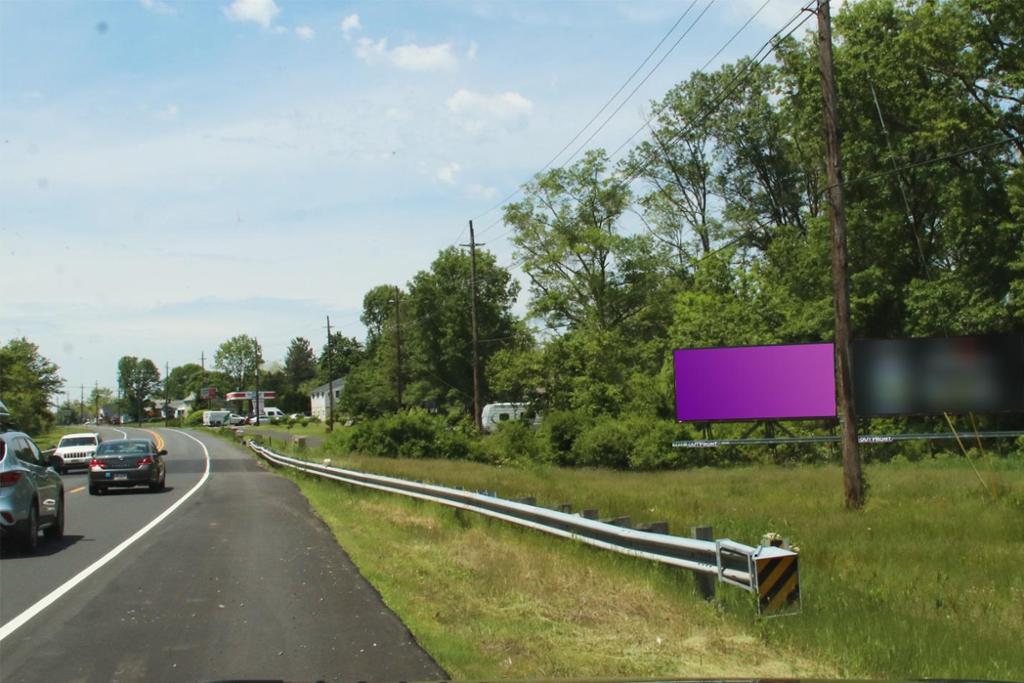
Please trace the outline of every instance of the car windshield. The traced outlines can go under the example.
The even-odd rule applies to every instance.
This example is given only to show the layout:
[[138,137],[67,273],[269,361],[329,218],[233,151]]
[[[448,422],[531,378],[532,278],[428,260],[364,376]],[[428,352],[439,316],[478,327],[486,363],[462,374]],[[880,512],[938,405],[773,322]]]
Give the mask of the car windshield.
[[91,446],[96,445],[97,441],[96,437],[65,437],[59,442],[59,447]]
[[97,450],[97,456],[114,455],[141,455],[153,452],[154,449],[151,443],[147,441],[132,440],[128,441],[122,440],[120,441],[112,441],[101,444]]

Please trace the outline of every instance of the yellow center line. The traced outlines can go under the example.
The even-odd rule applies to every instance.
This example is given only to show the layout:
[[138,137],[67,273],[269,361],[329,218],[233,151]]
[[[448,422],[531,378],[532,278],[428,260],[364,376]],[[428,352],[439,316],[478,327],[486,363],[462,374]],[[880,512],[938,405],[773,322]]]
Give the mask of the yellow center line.
[[68,492],[70,493],[76,493],[85,490],[86,486],[83,485],[73,489]]
[[160,435],[154,431],[146,429],[148,430],[145,430],[155,438],[157,450],[163,450],[165,446],[164,441]]

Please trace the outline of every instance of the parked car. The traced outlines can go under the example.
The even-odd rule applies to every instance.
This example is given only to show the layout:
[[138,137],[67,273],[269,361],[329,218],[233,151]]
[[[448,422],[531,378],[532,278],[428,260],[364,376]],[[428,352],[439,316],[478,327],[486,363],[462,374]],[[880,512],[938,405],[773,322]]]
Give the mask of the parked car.
[[231,413],[228,418],[228,424],[233,425],[238,425],[245,424],[246,418],[243,416]]
[[97,448],[102,442],[102,437],[96,433],[77,433],[63,436],[60,440],[53,454],[57,459],[54,464],[56,470],[62,474],[73,468],[88,469],[90,461],[95,455]]
[[147,485],[151,491],[164,490],[166,479],[165,450],[158,450],[153,442],[147,439],[127,439],[107,442],[100,445],[89,465],[89,494],[94,495],[102,494],[110,487],[129,487]]
[[41,529],[47,538],[56,540],[63,537],[65,522],[65,498],[62,478],[43,457],[40,450],[29,436],[21,432],[10,431],[0,433],[0,537],[5,541],[9,538],[15,539],[25,552],[34,552],[38,543],[38,536]]

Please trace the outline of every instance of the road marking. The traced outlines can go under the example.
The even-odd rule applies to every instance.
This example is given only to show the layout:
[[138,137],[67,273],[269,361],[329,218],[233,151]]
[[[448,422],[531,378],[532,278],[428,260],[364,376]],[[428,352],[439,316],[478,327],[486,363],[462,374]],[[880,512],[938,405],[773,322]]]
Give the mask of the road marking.
[[34,617],[40,613],[91,575],[106,565],[143,536],[150,531],[182,505],[206,483],[210,474],[210,457],[206,445],[191,435],[177,430],[170,430],[183,435],[197,442],[203,450],[206,461],[205,471],[199,482],[158,516],[96,561],[5,624],[0,629],[0,643]]
[[147,429],[143,430],[149,433],[155,437],[157,450],[163,450],[165,445],[163,438],[156,432],[152,430]]
[[86,486],[80,486],[78,487],[73,489],[68,492],[70,493],[76,493],[85,490]]
[[127,433],[124,431],[113,427],[109,427],[114,431],[118,432],[122,435],[122,439],[127,439]]

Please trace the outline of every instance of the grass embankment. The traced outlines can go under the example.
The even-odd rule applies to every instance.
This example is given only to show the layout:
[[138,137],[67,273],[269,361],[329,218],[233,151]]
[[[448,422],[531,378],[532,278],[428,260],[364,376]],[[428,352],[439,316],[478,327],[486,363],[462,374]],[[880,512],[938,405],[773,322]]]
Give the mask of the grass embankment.
[[36,435],[32,435],[32,439],[41,450],[48,450],[55,447],[63,436],[68,434],[77,433],[95,432],[97,428],[93,425],[72,425],[68,426],[54,426],[47,430]]
[[326,426],[322,423],[309,423],[305,426],[298,424],[294,424],[292,428],[280,423],[272,423],[266,425],[262,424],[258,427],[254,425],[247,425],[239,426],[247,433],[256,433],[256,434],[269,432],[303,436],[326,436]]
[[676,534],[693,524],[713,525],[716,535],[755,544],[765,530],[779,531],[801,547],[802,616],[756,621],[749,595],[733,587],[720,586],[718,607],[702,604],[685,574],[428,505],[297,476],[296,480],[363,572],[435,657],[456,677],[508,677],[666,675],[827,675],[894,677],[951,677],[1023,680],[1024,597],[1024,465],[1019,460],[983,463],[982,474],[995,488],[997,500],[983,490],[967,464],[954,460],[869,467],[870,497],[865,511],[853,513],[842,509],[841,470],[836,466],[760,467],[651,473],[549,468],[501,468],[465,462],[333,457],[335,463],[375,472],[498,492],[505,497],[536,495],[540,504],[568,503],[600,508],[602,516],[629,515],[636,521],[667,519]]

